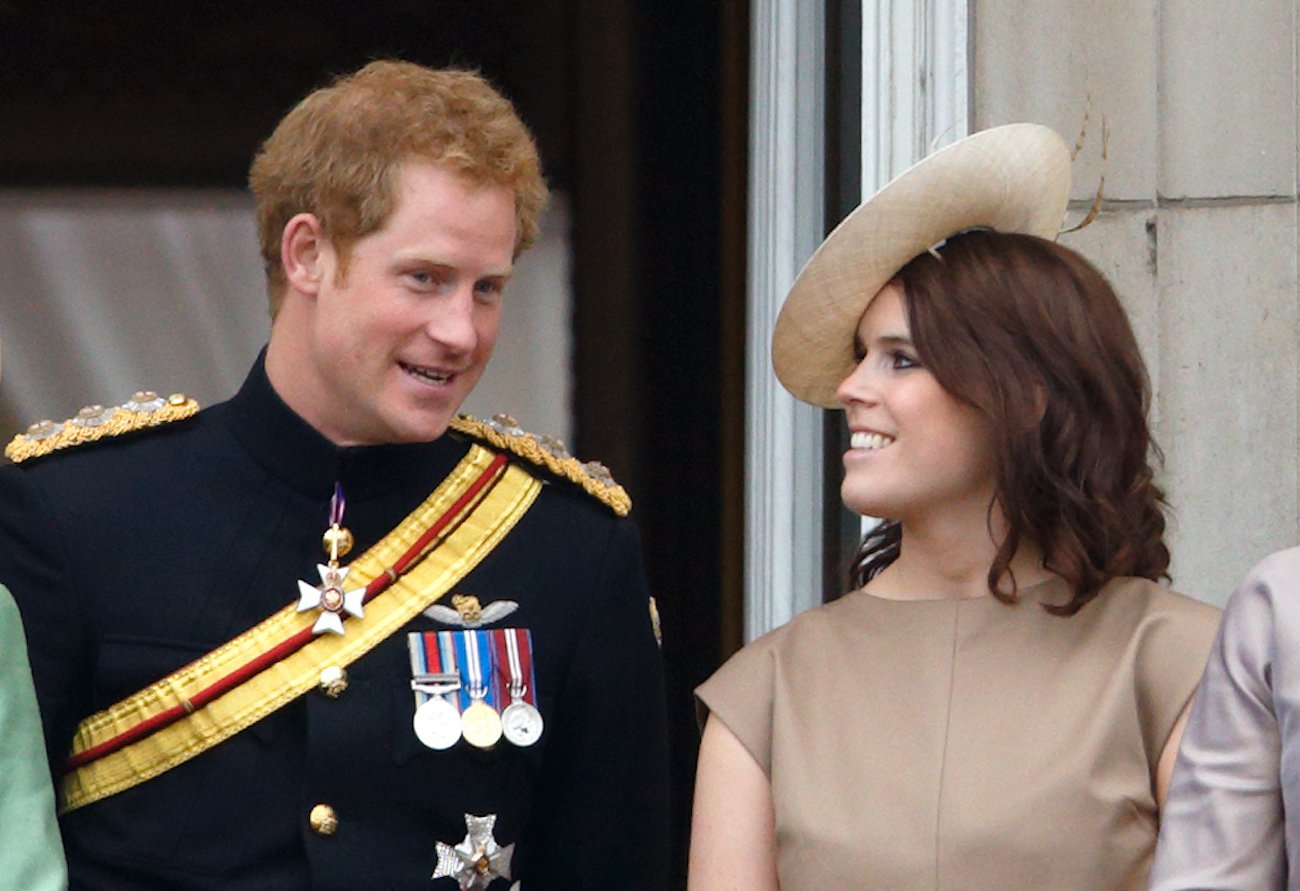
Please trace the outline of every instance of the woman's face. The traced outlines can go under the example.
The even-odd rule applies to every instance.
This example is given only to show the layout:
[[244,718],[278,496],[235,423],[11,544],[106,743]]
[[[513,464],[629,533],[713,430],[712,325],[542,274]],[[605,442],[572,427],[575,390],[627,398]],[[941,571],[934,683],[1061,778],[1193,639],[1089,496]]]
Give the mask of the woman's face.
[[845,475],[840,492],[846,505],[859,514],[911,522],[936,518],[944,512],[976,510],[983,521],[995,489],[995,463],[990,426],[983,414],[953,398],[921,364],[910,334],[901,288],[891,283],[883,288],[864,312],[857,330],[858,365],[839,386],[838,397],[845,407],[852,445],[844,455]]

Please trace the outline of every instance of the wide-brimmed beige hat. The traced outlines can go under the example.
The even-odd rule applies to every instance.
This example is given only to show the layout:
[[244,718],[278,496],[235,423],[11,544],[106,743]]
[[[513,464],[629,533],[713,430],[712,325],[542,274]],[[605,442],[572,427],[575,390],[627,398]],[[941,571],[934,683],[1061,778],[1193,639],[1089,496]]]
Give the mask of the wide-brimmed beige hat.
[[959,140],[915,164],[850,213],[823,242],[798,276],[784,302],[773,333],[772,354],[776,374],[784,386],[798,399],[827,408],[839,407],[835,390],[855,366],[854,339],[861,316],[872,299],[911,259],[960,231],[983,227],[1002,232],[1026,233],[1052,239],[1058,234],[1069,200],[1071,154],[1066,142],[1054,131],[1042,125],[1022,123],[988,129]]

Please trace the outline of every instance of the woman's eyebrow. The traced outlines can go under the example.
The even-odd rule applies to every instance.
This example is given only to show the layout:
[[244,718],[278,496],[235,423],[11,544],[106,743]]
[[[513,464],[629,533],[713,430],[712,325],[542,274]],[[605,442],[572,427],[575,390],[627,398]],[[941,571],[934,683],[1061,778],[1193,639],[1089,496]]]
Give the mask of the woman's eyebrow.
[[[913,347],[913,342],[908,334],[891,334],[878,335],[873,339],[878,348],[899,347]],[[868,345],[859,334],[854,340],[855,347],[858,352],[864,354],[868,351]]]

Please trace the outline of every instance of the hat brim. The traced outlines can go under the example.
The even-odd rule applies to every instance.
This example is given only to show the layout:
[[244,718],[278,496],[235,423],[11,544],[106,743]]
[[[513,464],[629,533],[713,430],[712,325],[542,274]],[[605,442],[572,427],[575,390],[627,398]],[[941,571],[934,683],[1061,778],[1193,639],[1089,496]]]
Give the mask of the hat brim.
[[1055,239],[1069,201],[1071,155],[1068,146],[1054,130],[1038,124],[1013,124],[982,131],[951,144],[909,168],[848,215],[822,243],[794,282],[777,319],[772,342],[773,365],[780,382],[799,400],[829,408],[839,407],[835,390],[855,366],[854,341],[859,320],[873,298],[910,260],[950,236],[967,229],[982,227]]

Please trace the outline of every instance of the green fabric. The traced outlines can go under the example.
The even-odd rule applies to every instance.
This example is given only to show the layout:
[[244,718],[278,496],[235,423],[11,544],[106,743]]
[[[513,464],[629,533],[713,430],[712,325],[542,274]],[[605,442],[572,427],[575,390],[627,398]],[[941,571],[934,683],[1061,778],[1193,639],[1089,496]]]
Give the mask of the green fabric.
[[8,590],[0,585],[0,777],[0,832],[0,886],[28,891],[62,891],[67,888],[66,868],[55,815],[54,799],[20,617]]

